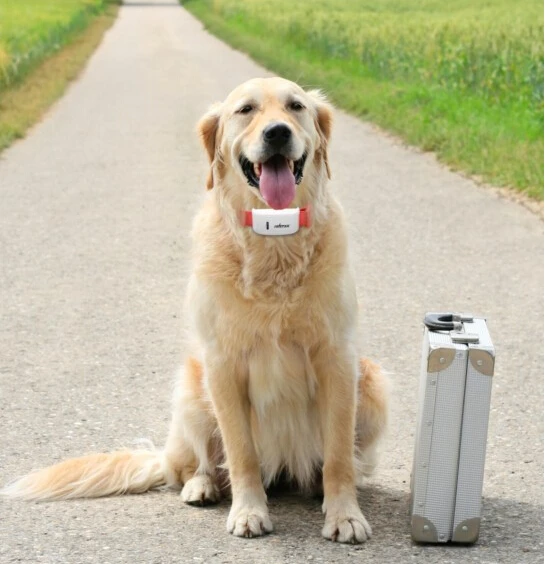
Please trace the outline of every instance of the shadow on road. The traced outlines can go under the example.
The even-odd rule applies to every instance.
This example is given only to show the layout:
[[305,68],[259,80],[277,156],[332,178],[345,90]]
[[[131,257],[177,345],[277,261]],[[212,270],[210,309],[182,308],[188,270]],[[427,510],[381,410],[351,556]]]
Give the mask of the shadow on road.
[[[374,552],[379,546],[387,546],[390,551],[396,547],[400,550],[400,557],[409,550],[413,554],[425,553],[430,556],[434,553],[442,558],[450,558],[454,561],[466,562],[471,558],[485,558],[485,562],[541,562],[543,537],[543,509],[539,506],[508,499],[484,498],[480,537],[476,545],[420,545],[412,542],[410,535],[409,492],[368,486],[361,490],[359,496],[360,506],[373,528],[373,539],[367,546],[374,546]],[[280,489],[269,492],[269,505],[275,524],[275,533],[284,538],[289,537],[289,545],[300,542],[303,547],[311,530],[313,534],[322,527],[321,499]]]

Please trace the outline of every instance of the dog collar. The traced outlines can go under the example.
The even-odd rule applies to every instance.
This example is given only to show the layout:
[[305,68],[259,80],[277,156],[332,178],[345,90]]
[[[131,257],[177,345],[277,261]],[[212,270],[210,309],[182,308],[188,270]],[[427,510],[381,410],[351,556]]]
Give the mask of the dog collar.
[[252,227],[253,231],[260,235],[270,235],[277,236],[295,234],[301,226],[306,227],[310,227],[311,221],[310,207],[302,208],[288,208],[279,210],[267,209],[255,209],[243,211],[242,224],[246,227]]

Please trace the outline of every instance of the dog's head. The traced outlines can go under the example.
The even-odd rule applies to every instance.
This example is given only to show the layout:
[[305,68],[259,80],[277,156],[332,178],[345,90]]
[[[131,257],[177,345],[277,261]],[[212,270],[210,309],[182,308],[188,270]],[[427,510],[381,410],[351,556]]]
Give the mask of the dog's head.
[[206,187],[229,192],[234,205],[241,204],[257,206],[261,203],[275,209],[283,209],[293,204],[306,205],[305,198],[316,184],[324,184],[323,177],[329,176],[327,146],[330,135],[332,118],[331,108],[323,96],[317,91],[305,91],[295,83],[279,78],[252,79],[236,88],[223,103],[215,104],[199,122],[198,129],[210,161],[210,171]]

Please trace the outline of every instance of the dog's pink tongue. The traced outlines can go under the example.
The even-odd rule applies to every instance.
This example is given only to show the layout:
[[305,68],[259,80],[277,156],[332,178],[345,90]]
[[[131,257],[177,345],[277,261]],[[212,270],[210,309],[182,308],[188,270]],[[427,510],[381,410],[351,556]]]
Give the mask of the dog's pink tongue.
[[282,209],[287,208],[294,199],[296,187],[295,182],[295,178],[288,164],[288,160],[282,156],[277,155],[262,164],[261,175],[259,181],[259,187],[261,194],[269,206],[274,209]]

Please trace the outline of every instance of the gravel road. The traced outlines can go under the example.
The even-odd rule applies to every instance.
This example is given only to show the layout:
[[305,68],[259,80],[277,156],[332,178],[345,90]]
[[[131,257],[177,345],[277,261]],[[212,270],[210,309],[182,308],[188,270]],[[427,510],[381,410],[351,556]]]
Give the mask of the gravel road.
[[[160,491],[138,496],[41,504],[0,500],[0,562],[51,563],[347,563],[543,563],[543,222],[525,208],[444,168],[432,156],[409,149],[369,125],[337,111],[331,154],[334,187],[348,212],[361,308],[361,351],[384,365],[392,380],[391,424],[378,471],[359,497],[375,536],[364,546],[340,546],[320,538],[322,519],[318,500],[285,493],[271,497],[271,515],[277,530],[265,539],[241,540],[225,533],[228,502],[207,510],[184,506],[175,492]],[[204,193],[206,162],[194,132],[196,121],[210,103],[223,98],[239,82],[269,73],[216,39],[175,2],[127,3],[82,75],[36,128],[0,157],[0,372],[1,484],[25,472],[78,454],[116,449],[146,437],[161,447],[166,435],[173,377],[186,350],[183,296],[187,278],[190,224]],[[423,313],[455,309],[486,315],[497,348],[484,493],[484,513],[480,541],[473,547],[415,546],[410,539],[407,510],[415,424]]]

